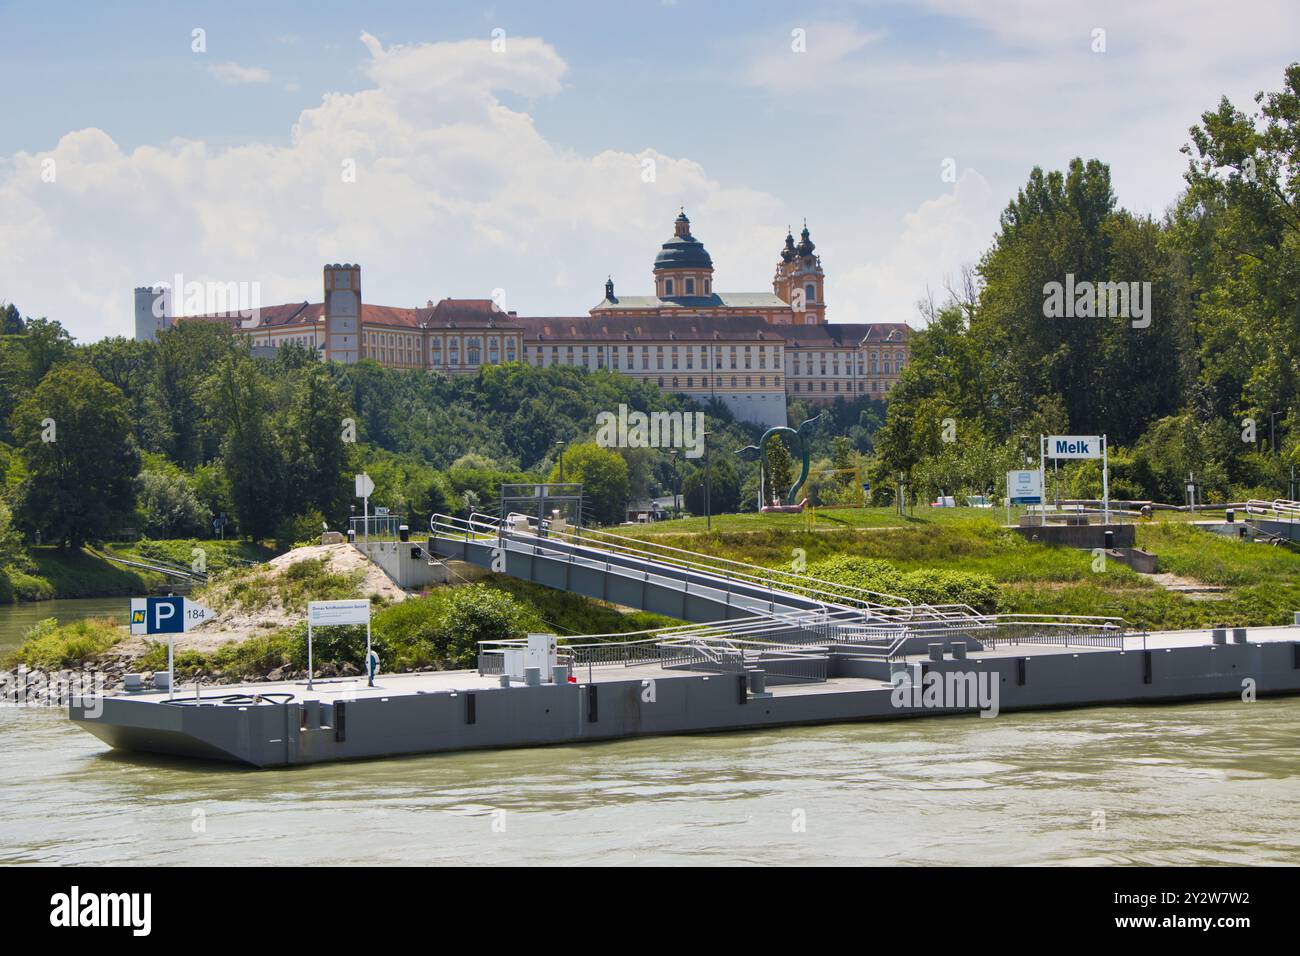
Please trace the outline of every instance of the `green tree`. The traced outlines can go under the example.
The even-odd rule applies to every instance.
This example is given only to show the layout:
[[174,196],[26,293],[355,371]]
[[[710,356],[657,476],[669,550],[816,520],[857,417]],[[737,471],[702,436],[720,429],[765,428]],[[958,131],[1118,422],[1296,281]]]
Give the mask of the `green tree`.
[[352,417],[345,393],[331,378],[327,368],[313,361],[300,369],[284,427],[289,496],[295,510],[301,512],[315,509],[338,525],[342,521],[351,495],[346,448],[343,438],[344,419]]
[[791,455],[780,435],[773,435],[766,444],[766,469],[767,475],[765,488],[767,500],[777,499],[783,501],[794,479],[794,468]]
[[211,383],[210,397],[221,428],[221,453],[231,501],[242,534],[255,540],[272,536],[283,517],[291,511],[285,494],[284,459],[281,443],[270,426],[269,387],[260,375],[253,360],[242,354],[229,354],[221,361]]
[[[630,490],[628,467],[622,456],[612,449],[603,448],[593,442],[573,445],[564,453],[565,481],[583,484],[583,502],[585,515],[602,524],[618,524],[625,519]],[[559,482],[558,461],[548,478],[552,482]]]
[[22,525],[63,546],[81,547],[86,541],[115,531],[131,517],[135,493],[133,480],[139,469],[140,456],[132,437],[127,401],[121,391],[103,380],[96,372],[82,365],[66,364],[54,367],[13,414],[12,428],[26,459],[28,474],[20,511]]
[[[715,454],[711,459],[708,470],[709,497],[712,514],[734,513],[740,509],[741,481],[735,465],[727,458]],[[691,469],[683,478],[683,497],[685,506],[693,515],[705,515],[706,470],[702,465]]]
[[169,538],[205,535],[209,529],[207,511],[200,502],[190,483],[180,474],[143,470],[136,478],[138,528],[150,537],[164,537]]

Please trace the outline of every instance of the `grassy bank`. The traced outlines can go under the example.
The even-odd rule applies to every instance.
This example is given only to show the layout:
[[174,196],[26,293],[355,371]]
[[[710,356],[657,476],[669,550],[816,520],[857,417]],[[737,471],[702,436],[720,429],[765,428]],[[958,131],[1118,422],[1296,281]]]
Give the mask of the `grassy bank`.
[[[646,541],[775,568],[791,568],[796,560],[806,561],[812,574],[817,563],[844,556],[884,562],[897,573],[955,572],[985,575],[996,584],[995,604],[999,610],[1026,613],[1098,614],[1122,617],[1134,626],[1156,629],[1207,626],[1222,622],[1250,625],[1290,623],[1300,606],[1300,553],[1215,535],[1177,519],[1137,524],[1137,545],[1158,554],[1161,572],[1229,589],[1216,599],[1195,599],[1172,591],[1112,560],[1095,569],[1092,552],[1031,543],[1001,525],[1005,513],[962,509],[934,509],[923,517],[904,520],[885,509],[835,511],[837,522],[823,521],[824,511],[812,525],[795,515],[728,515],[715,519],[713,533],[703,532],[701,519],[662,522],[627,532]],[[979,582],[947,581],[940,593],[955,594]],[[892,584],[875,573],[878,583]]]
[[7,669],[25,666],[29,668],[46,670],[79,667],[89,660],[109,650],[125,637],[125,630],[111,619],[87,619],[60,625],[53,619],[46,619],[28,630],[21,647],[0,658],[0,668]]
[[[167,576],[116,564],[88,549],[62,549],[51,546],[29,548],[17,562],[0,568],[0,603],[80,598],[142,595],[166,584]],[[275,553],[267,546],[238,541],[167,540],[107,544],[105,549],[120,557],[138,561],[162,561],[190,568],[197,557],[195,549],[202,549],[204,562],[209,573],[218,573],[250,561],[264,561]]]
[[[574,595],[547,590],[531,583],[492,578],[484,582],[436,589],[424,596],[375,608],[371,617],[372,643],[385,671],[466,668],[477,666],[478,641],[524,637],[530,630],[566,633],[622,633],[677,622],[647,613],[624,614],[615,608]],[[178,676],[188,679],[199,673],[212,678],[242,678],[267,675],[278,670],[304,671],[307,663],[306,626],[300,623],[238,643],[229,643],[207,654],[181,650],[175,659]],[[317,668],[327,671],[346,668],[359,669],[364,658],[365,628],[359,625],[318,630],[313,636],[313,659]],[[140,669],[158,670],[166,667],[166,645],[154,644],[137,664]]]
[[0,568],[0,601],[8,603],[18,600],[24,601],[145,594],[164,579],[159,575],[118,566],[84,549],[62,549],[44,546],[28,549],[23,565]]

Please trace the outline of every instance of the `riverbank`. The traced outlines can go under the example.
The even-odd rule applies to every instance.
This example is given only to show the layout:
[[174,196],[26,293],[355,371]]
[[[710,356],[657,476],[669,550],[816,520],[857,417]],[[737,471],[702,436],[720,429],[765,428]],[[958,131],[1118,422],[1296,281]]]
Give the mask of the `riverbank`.
[[[1214,626],[1225,622],[1242,626],[1287,625],[1300,605],[1300,552],[1213,534],[1186,521],[1162,520],[1136,524],[1137,546],[1158,555],[1159,571],[1173,577],[1139,574],[1115,560],[1101,560],[1091,551],[1030,542],[1003,525],[1001,512],[938,508],[902,527],[881,526],[892,516],[883,509],[851,509],[817,513],[818,526],[810,528],[788,515],[763,516],[731,515],[715,518],[713,532],[704,531],[697,518],[662,522],[616,531],[662,545],[791,571],[800,560],[811,575],[828,576],[824,563],[860,559],[885,570],[875,582],[861,575],[843,582],[892,593],[896,575],[976,574],[989,578],[995,587],[989,609],[1011,613],[1121,616],[1132,627],[1159,630]],[[964,600],[959,592],[950,592],[948,599]]]
[[[177,583],[180,579],[147,570],[128,567],[108,560],[93,547],[74,549],[44,545],[26,549],[19,560],[0,568],[0,604],[86,598],[139,596],[157,592]],[[104,544],[104,549],[119,557],[144,563],[161,562],[187,568],[198,564],[206,572],[217,573],[248,562],[264,561],[274,556],[274,550],[264,545],[240,541],[148,540]]]
[[[530,631],[546,630],[558,633],[621,633],[678,623],[660,616],[621,610],[611,605],[465,567],[453,572],[454,584],[436,587],[422,594],[406,594],[354,548],[347,544],[302,547],[254,567],[232,567],[191,595],[216,613],[214,618],[176,640],[174,666],[178,682],[227,684],[305,678],[307,669],[306,608],[309,600],[366,599],[372,603],[372,645],[385,672],[421,672],[475,666],[478,641],[521,636]],[[130,635],[120,617],[63,622],[42,620],[29,630],[21,644],[0,657],[0,679],[10,688],[23,687],[26,699],[57,700],[70,679],[92,680],[108,694],[121,690],[125,673],[141,673],[147,679],[168,666],[166,641]],[[365,651],[365,627],[351,626],[319,630],[313,637],[313,658],[318,678],[358,674]]]

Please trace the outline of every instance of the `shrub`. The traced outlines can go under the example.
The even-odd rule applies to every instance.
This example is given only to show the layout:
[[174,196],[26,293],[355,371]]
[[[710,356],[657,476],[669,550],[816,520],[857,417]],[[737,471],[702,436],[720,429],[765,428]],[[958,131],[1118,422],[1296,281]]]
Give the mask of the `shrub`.
[[5,666],[25,665],[30,668],[53,669],[76,667],[110,648],[123,638],[123,631],[112,619],[87,619],[60,625],[54,617],[42,620],[27,631],[22,644],[5,659]]
[[996,610],[1001,599],[1001,588],[991,575],[980,573],[933,569],[902,571],[883,561],[840,555],[809,564],[808,575],[833,583],[895,596],[920,604],[967,604],[979,611],[990,612]]

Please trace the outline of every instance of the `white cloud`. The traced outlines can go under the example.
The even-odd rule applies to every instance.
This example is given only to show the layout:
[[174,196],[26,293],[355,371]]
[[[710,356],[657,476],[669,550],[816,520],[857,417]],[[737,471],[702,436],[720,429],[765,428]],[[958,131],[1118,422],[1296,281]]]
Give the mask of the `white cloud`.
[[[182,273],[187,280],[261,283],[262,304],[320,298],[320,265],[337,261],[361,262],[366,301],[410,307],[445,296],[487,296],[500,286],[521,314],[582,314],[601,297],[606,272],[612,272],[623,295],[649,293],[651,261],[683,202],[715,258],[721,289],[764,289],[790,215],[767,193],[723,186],[692,160],[655,151],[606,149],[586,156],[547,141],[528,114],[505,106],[498,95],[561,95],[567,64],[542,40],[512,36],[503,55],[479,41],[387,46],[365,33],[367,89],[329,94],[297,117],[286,145],[255,143],[219,149],[198,140],[171,140],[124,151],[104,129],[70,131],[49,152],[17,154],[0,167],[0,204],[7,212],[0,248],[7,275],[3,293],[25,311],[60,320],[82,340],[132,332],[132,288]],[[56,182],[41,182],[44,159],[56,161]],[[642,182],[643,158],[655,160],[655,182]],[[344,162],[355,162],[356,182],[343,182]]]
[[270,71],[262,67],[245,66],[232,61],[212,65],[208,67],[209,72],[223,83],[230,85],[256,84],[269,82],[272,77]]
[[947,288],[960,288],[961,268],[975,265],[980,253],[990,244],[1001,206],[985,178],[975,171],[966,168],[948,193],[922,203],[917,209],[905,215],[890,250],[881,257],[848,270],[841,276],[828,276],[828,301],[833,301],[836,321],[908,321],[918,325],[919,317],[916,305],[929,291],[940,302],[947,298]]

